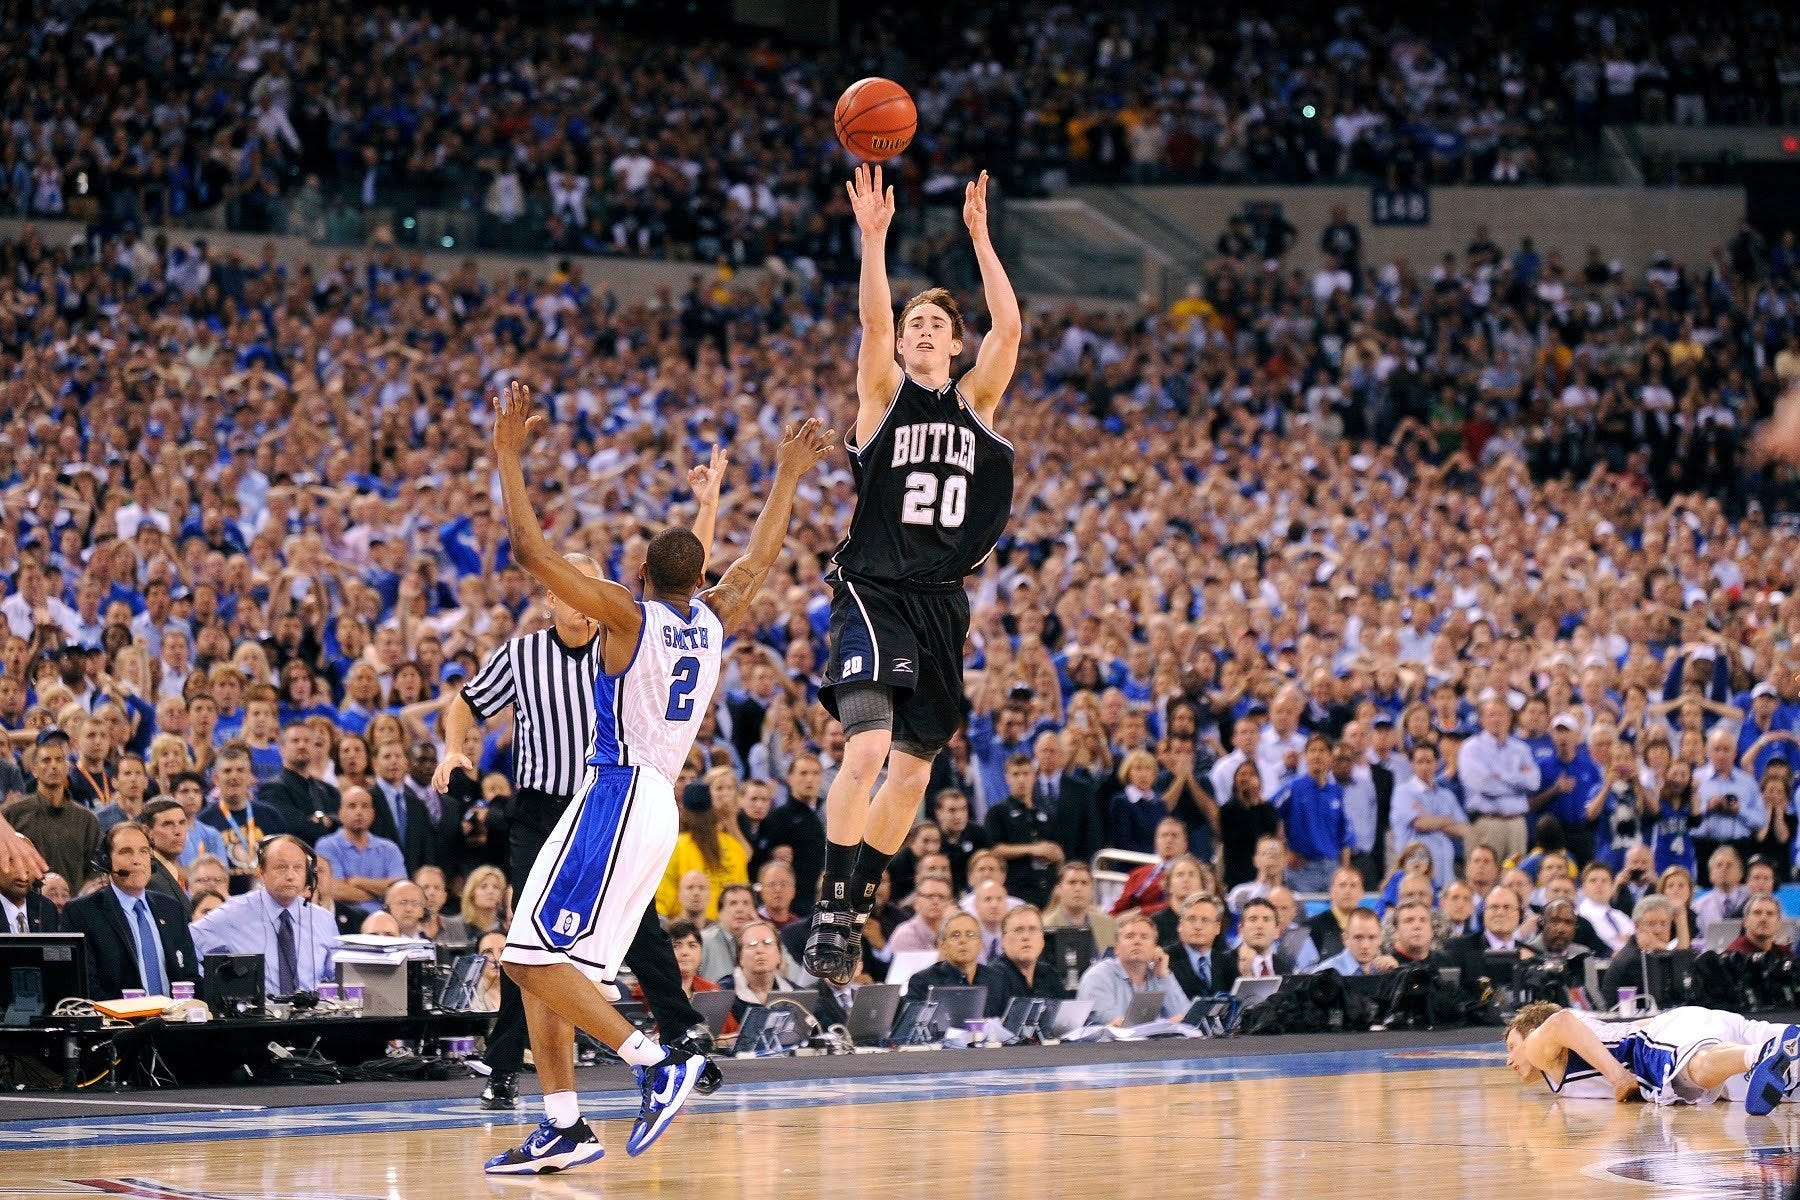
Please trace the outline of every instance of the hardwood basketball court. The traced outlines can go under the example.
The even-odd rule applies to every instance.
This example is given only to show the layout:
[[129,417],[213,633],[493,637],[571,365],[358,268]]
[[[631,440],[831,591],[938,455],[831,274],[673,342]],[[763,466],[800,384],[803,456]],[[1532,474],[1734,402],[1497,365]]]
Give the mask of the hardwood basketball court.
[[[514,1123],[499,1124],[468,1098],[257,1110],[273,1093],[242,1090],[243,1108],[223,1111],[209,1103],[170,1113],[148,1112],[164,1098],[77,1099],[68,1116],[0,1122],[0,1196],[121,1195],[176,1200],[209,1198],[427,1200],[476,1196],[703,1196],[713,1200],[813,1197],[1052,1200],[1062,1197],[1521,1197],[1672,1196],[1758,1198],[1783,1196],[1800,1147],[1800,1110],[1754,1119],[1724,1104],[1700,1111],[1563,1100],[1517,1087],[1493,1045],[1265,1056],[1248,1054],[1255,1042],[1237,1042],[1230,1057],[930,1075],[743,1083],[697,1103],[639,1160],[622,1153],[636,1097],[617,1091],[584,1094],[584,1106],[610,1149],[606,1160],[565,1174],[532,1179],[492,1179],[479,1172],[482,1159],[520,1140],[538,1116],[530,1097]],[[7,1097],[0,1106],[36,1104],[43,1098]]]

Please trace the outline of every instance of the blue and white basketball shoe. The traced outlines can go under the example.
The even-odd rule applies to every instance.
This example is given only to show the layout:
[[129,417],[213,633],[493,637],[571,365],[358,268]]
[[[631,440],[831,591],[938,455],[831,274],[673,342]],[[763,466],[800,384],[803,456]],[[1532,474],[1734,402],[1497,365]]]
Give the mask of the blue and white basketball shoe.
[[525,1175],[557,1172],[600,1159],[604,1154],[604,1147],[584,1120],[568,1128],[559,1128],[546,1118],[521,1145],[489,1159],[484,1166],[485,1173],[503,1175]]
[[1800,1026],[1788,1025],[1770,1044],[1763,1056],[1750,1073],[1744,1102],[1746,1111],[1751,1115],[1766,1115],[1774,1110],[1786,1092],[1794,1086],[1793,1069],[1800,1056]]
[[689,1097],[708,1066],[708,1061],[704,1056],[672,1050],[669,1057],[645,1073],[642,1079],[643,1099],[639,1115],[627,1140],[626,1147],[629,1156],[639,1156],[656,1141]]

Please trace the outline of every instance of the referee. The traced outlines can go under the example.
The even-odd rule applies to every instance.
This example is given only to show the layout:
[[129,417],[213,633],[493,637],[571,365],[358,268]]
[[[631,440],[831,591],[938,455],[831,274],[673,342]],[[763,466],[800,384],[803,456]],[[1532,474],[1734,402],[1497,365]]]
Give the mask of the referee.
[[[514,707],[515,795],[510,820],[510,881],[515,889],[526,879],[540,850],[585,777],[587,752],[594,728],[594,690],[601,667],[596,624],[552,595],[548,597],[553,627],[506,642],[495,651],[444,712],[445,755],[431,782],[440,793],[447,793],[452,771],[459,768],[475,775],[475,765],[459,751],[469,730],[505,708]],[[625,965],[637,978],[667,1045],[689,1047],[687,1036],[705,1021],[684,992],[670,941],[651,903],[626,956]],[[502,970],[500,1006],[484,1057],[491,1074],[481,1100],[486,1109],[510,1109],[517,1101],[516,1076],[522,1068],[528,1033],[520,991]],[[565,558],[591,577],[600,577],[599,565],[586,554],[570,553]],[[710,1065],[699,1086],[707,1092],[717,1087],[718,1069]]]

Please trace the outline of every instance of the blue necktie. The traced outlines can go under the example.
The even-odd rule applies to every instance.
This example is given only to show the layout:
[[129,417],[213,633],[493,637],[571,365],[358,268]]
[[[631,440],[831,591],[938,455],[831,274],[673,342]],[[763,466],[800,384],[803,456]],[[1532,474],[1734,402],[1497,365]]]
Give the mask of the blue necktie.
[[406,798],[404,793],[396,789],[389,792],[389,801],[397,833],[397,840],[404,849],[405,843],[406,821]]
[[1205,991],[1211,993],[1213,988],[1209,957],[1202,954],[1196,958],[1197,973]]
[[151,996],[162,996],[168,993],[157,949],[157,942],[151,925],[147,903],[143,898],[138,898],[136,905],[137,936],[140,944],[140,953],[146,990]]

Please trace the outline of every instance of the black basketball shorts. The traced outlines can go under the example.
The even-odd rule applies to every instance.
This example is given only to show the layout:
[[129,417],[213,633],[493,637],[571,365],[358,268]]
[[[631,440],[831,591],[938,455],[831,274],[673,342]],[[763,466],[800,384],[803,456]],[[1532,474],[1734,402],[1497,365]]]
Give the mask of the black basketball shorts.
[[970,623],[969,601],[964,589],[933,592],[862,581],[842,580],[834,584],[829,633],[829,654],[819,698],[833,718],[838,715],[833,688],[852,683],[881,683],[893,689],[894,741],[933,751],[947,743],[964,721],[965,705],[962,673],[963,651]]

